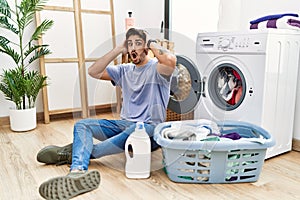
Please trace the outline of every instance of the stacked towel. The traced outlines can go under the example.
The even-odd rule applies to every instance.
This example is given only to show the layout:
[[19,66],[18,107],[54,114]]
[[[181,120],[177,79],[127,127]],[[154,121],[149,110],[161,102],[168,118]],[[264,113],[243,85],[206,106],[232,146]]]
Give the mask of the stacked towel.
[[294,26],[300,28],[300,21],[298,19],[294,19],[290,18],[291,19],[288,19],[287,23],[292,26]]
[[264,29],[269,28],[286,29],[290,29],[299,30],[300,26],[300,19],[298,15],[299,14],[288,13],[287,14],[283,14],[271,15],[265,16],[252,21],[250,21],[250,29]]
[[283,18],[281,17],[288,16],[299,17],[298,14],[292,13],[287,13],[283,14],[277,14],[264,16],[259,18],[255,20],[250,21],[250,24],[255,24],[265,21],[269,20]]

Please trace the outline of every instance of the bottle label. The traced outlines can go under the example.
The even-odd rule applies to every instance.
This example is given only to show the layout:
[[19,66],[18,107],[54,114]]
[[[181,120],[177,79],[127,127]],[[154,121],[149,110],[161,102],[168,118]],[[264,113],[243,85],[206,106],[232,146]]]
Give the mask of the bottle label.
[[134,18],[126,18],[125,22],[126,26],[126,30],[130,29],[130,28],[134,27],[135,22]]

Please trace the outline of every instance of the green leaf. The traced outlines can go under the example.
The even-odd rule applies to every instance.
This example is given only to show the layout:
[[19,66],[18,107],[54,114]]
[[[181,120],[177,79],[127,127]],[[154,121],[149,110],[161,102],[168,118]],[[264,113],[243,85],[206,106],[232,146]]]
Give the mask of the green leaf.
[[9,23],[8,18],[6,17],[0,16],[0,27],[3,28],[4,28],[16,34],[17,34],[20,32],[16,29],[18,28],[15,28],[13,24]]
[[11,18],[11,10],[7,1],[5,0],[0,0],[0,14],[2,14],[7,17]]
[[22,0],[21,4],[20,5],[21,10],[22,8],[22,12],[27,14],[28,13],[34,12],[39,10],[38,9],[38,8],[40,4],[41,0]]
[[49,46],[50,45],[34,45],[29,48],[28,49],[28,50],[24,52],[25,57],[26,57],[31,53],[34,51],[39,49],[40,48],[45,47],[45,48]]
[[35,0],[35,11],[39,11],[43,10],[48,0]]
[[18,27],[19,25],[20,30],[24,30],[25,28],[26,27],[33,22],[35,15],[36,11],[38,11],[42,10],[44,6],[46,1],[40,0],[23,0],[18,8],[19,12]]
[[29,103],[29,108],[33,107],[39,92],[43,87],[47,85],[46,81],[47,77],[42,75],[37,71],[35,71],[34,70],[26,73],[25,78],[25,93]]
[[7,45],[6,46],[2,46],[4,47],[0,46],[4,49],[0,49],[0,52],[4,53],[8,55],[14,60],[17,65],[19,64],[21,57],[19,53],[17,52],[11,47]]
[[0,77],[0,90],[3,92],[6,99],[12,101],[16,104],[18,110],[22,108],[23,98],[24,94],[25,96],[25,91],[23,87],[24,83],[24,79],[22,73],[22,68],[19,67],[15,69],[3,70],[3,74]]
[[10,42],[6,37],[2,36],[0,36],[0,47],[8,46],[6,45],[10,43]]
[[43,47],[39,49],[40,50],[35,51],[35,55],[33,56],[29,59],[29,63],[31,63],[37,59],[45,55],[50,54],[51,54],[51,51],[48,49]]
[[53,26],[54,22],[53,20],[44,20],[36,29],[34,33],[32,35],[31,40],[39,40],[37,39],[41,38],[42,35]]

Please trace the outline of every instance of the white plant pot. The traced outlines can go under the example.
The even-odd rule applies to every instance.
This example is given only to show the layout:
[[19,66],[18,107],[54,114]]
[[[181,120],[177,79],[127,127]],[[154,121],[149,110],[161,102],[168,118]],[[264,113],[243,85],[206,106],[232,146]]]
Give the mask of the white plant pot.
[[36,112],[36,107],[33,108],[21,110],[13,109],[12,108],[9,110],[10,120],[10,124],[11,130],[16,131],[28,131],[33,129],[36,128],[37,123]]

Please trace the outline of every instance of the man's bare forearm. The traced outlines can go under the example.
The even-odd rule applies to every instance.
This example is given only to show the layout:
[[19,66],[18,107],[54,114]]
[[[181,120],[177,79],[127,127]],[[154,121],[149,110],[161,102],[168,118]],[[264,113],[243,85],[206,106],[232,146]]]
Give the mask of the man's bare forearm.
[[154,55],[158,60],[160,65],[159,65],[158,69],[161,74],[170,75],[172,74],[176,65],[176,56],[171,52],[165,48],[158,44],[154,42],[151,42],[149,46]]
[[119,46],[113,49],[109,52],[95,61],[95,63],[89,67],[88,72],[91,77],[98,79],[108,79],[110,78],[105,76],[108,74],[104,73],[107,66],[120,54],[124,52],[124,46]]

